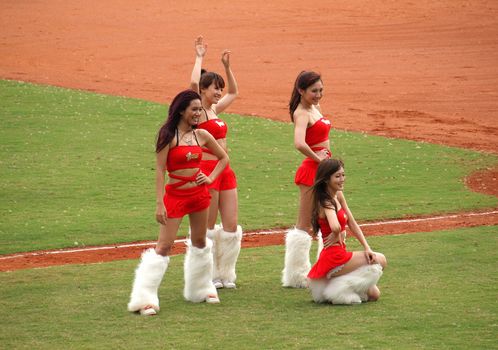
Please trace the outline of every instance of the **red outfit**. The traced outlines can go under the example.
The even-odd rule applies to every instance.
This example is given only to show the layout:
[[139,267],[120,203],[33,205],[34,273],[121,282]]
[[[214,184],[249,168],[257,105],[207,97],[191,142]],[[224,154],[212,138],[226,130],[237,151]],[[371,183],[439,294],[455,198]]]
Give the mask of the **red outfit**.
[[184,189],[178,188],[189,182],[195,181],[197,176],[201,170],[200,169],[194,174],[190,176],[180,176],[170,172],[181,169],[191,169],[200,168],[200,164],[202,159],[202,150],[199,145],[193,146],[177,146],[169,149],[166,165],[170,178],[181,180],[175,183],[166,185],[163,200],[166,210],[168,218],[180,218],[186,215],[194,212],[201,211],[209,207],[211,197],[206,185],[200,185]]
[[[218,191],[229,190],[237,188],[237,180],[234,172],[228,164],[226,167],[213,183],[207,186],[209,188]],[[228,129],[226,123],[217,117],[216,119],[207,119],[205,122],[198,124],[197,128],[207,130],[216,140],[226,138]],[[200,167],[202,172],[208,176],[212,173],[218,162],[218,160],[202,160]],[[202,148],[203,152],[207,153],[211,153],[208,149]],[[206,114],[206,118],[208,118],[207,113]]]
[[[330,271],[348,262],[354,253],[346,251],[346,245],[338,242],[333,245],[322,250],[316,263],[312,267],[308,274],[308,278],[315,279],[325,278]],[[332,231],[326,218],[319,218],[318,222],[322,233],[322,238],[324,239],[329,236]],[[337,217],[341,227],[341,232],[345,230],[346,224],[348,220],[345,210],[342,207],[337,213]]]
[[[305,142],[314,151],[326,150],[331,158],[331,151],[324,147],[312,147],[312,146],[328,140],[331,126],[330,121],[322,117],[311,126],[306,129]],[[297,170],[294,181],[296,185],[301,185],[312,186],[314,182],[319,163],[310,158],[305,158]]]

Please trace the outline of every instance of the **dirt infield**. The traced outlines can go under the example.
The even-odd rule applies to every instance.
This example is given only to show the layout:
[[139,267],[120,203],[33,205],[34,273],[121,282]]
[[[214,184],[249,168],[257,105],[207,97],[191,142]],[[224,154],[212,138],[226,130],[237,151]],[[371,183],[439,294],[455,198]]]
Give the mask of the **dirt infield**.
[[[325,2],[312,6],[305,2],[294,0],[217,1],[208,3],[200,0],[170,3],[154,0],[140,4],[130,0],[89,1],[84,2],[52,0],[40,2],[24,2],[5,0],[0,5],[0,77],[138,98],[167,103],[178,91],[187,87],[194,56],[193,39],[202,33],[209,46],[205,67],[221,71],[220,55],[223,48],[232,49],[232,64],[240,89],[240,96],[229,112],[252,115],[288,121],[286,107],[295,77],[302,69],[313,69],[322,73],[326,91],[321,108],[338,129],[362,131],[379,135],[425,141],[494,153],[498,151],[498,2],[453,0],[435,2],[430,0],[388,2],[384,1],[366,2],[359,0]],[[498,168],[493,168],[465,181],[474,190],[497,195]],[[449,221],[449,225],[464,226],[474,224],[457,223]],[[486,224],[498,224],[495,218]],[[276,239],[281,243],[281,233]]]

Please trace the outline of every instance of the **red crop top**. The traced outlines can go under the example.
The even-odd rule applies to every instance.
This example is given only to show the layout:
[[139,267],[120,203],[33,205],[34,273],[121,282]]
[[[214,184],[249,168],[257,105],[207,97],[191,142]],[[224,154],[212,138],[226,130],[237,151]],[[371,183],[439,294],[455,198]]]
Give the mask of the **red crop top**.
[[328,140],[329,138],[329,132],[331,128],[331,122],[323,117],[322,117],[311,126],[306,129],[305,143],[312,146]]
[[185,145],[183,146],[177,146],[170,149],[168,153],[167,160],[167,164],[166,164],[168,172],[170,172],[182,169],[199,168],[202,157],[202,148],[198,145],[189,146]]
[[[319,217],[318,220],[319,227],[322,234],[322,238],[325,239],[332,231],[331,227],[330,226],[326,217],[324,218]],[[339,222],[341,226],[341,232],[345,230],[348,219],[347,215],[344,209],[342,207],[337,213],[337,217]]]
[[217,118],[215,119],[209,119],[197,125],[198,130],[199,129],[203,129],[207,131],[216,139],[222,139],[226,138],[227,133],[228,129],[226,123],[222,120]]

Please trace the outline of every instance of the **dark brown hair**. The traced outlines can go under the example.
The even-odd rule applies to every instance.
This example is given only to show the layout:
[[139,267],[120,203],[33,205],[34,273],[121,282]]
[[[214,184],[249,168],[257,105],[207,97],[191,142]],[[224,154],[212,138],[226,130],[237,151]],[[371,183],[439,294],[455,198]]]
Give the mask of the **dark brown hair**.
[[213,82],[217,88],[221,88],[222,90],[225,86],[225,83],[223,77],[217,73],[213,72],[205,71],[205,69],[201,70],[201,77],[199,83],[199,92],[203,89],[207,89]]
[[196,92],[192,90],[185,90],[176,95],[171,104],[168,113],[168,117],[166,121],[160,129],[157,136],[156,147],[156,153],[158,153],[168,145],[174,137],[175,133],[177,127],[181,118],[181,113],[185,111],[193,100],[201,100],[200,95]]
[[318,167],[313,186],[311,187],[312,195],[312,225],[314,233],[318,233],[319,228],[318,219],[319,218],[320,208],[325,208],[334,209],[337,213],[337,206],[335,201],[328,192],[327,187],[331,176],[342,168],[344,168],[344,164],[341,160],[332,158],[321,161]]
[[321,75],[313,71],[302,71],[297,77],[294,86],[289,104],[289,110],[292,123],[294,120],[293,113],[297,108],[300,102],[301,96],[298,89],[305,90],[312,85],[321,80]]

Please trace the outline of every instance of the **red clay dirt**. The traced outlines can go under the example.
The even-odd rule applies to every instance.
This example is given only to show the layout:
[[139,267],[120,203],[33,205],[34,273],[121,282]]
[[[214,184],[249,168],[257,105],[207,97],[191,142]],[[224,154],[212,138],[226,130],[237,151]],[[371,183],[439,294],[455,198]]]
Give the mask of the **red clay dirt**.
[[[139,98],[167,104],[178,91],[187,87],[194,57],[193,40],[201,33],[208,45],[205,67],[222,72],[220,55],[223,48],[232,49],[231,63],[240,87],[240,96],[228,112],[252,115],[288,121],[287,104],[295,77],[302,69],[313,69],[322,73],[325,86],[325,96],[321,103],[323,111],[337,129],[360,131],[379,135],[431,142],[498,154],[498,19],[498,1],[449,0],[436,2],[427,0],[373,1],[349,0],[309,4],[298,0],[250,1],[221,0],[214,2],[196,0],[172,3],[155,0],[139,3],[130,0],[78,1],[47,0],[42,2],[3,0],[0,5],[0,77]],[[496,182],[497,168],[466,179],[469,188],[496,195],[498,190]]]

